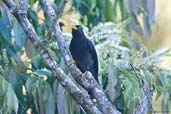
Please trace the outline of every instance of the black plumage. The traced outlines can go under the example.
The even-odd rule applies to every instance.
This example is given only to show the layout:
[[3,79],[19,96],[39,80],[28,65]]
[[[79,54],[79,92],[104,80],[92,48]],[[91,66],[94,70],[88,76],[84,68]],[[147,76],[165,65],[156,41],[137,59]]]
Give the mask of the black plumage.
[[69,47],[71,54],[73,58],[76,63],[77,67],[84,73],[86,71],[90,71],[96,80],[98,82],[99,82],[98,79],[98,60],[96,51],[94,46],[92,42],[85,36],[81,26],[79,25],[73,25],[72,30],[72,35],[73,37],[70,43],[70,47]]

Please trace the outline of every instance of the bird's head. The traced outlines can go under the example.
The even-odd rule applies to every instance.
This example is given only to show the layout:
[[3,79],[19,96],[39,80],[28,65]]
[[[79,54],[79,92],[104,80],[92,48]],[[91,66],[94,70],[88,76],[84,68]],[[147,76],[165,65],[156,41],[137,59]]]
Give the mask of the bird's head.
[[74,37],[78,37],[82,35],[84,35],[83,29],[82,29],[81,25],[72,25],[72,36]]

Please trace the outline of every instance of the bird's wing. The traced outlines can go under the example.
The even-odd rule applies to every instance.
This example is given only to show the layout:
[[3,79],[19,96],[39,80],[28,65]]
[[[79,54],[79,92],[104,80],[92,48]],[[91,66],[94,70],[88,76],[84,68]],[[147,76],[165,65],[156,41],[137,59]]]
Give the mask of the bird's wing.
[[87,41],[89,42],[87,43],[91,54],[93,58],[94,62],[94,68],[96,75],[97,78],[98,74],[98,60],[96,51],[94,46],[92,42],[88,39]]

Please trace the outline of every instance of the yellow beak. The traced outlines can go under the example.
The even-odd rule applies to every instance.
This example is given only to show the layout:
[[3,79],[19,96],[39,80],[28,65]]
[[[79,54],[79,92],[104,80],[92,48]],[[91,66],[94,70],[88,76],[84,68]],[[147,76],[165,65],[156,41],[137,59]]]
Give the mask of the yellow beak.
[[72,29],[74,30],[78,30],[76,26],[74,25],[72,25]]

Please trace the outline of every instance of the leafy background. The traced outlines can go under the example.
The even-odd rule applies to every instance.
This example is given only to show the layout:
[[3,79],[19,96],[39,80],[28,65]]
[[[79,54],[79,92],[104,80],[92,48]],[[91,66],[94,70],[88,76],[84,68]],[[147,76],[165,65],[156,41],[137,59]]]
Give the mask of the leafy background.
[[[170,68],[161,65],[165,57],[170,57],[170,49],[151,50],[144,45],[145,40],[151,40],[150,38],[153,34],[152,29],[153,25],[158,26],[157,21],[155,5],[155,0],[94,0],[80,1],[82,0],[73,0],[67,4],[65,11],[60,20],[63,25],[63,35],[68,46],[71,39],[71,34],[67,32],[70,27],[67,21],[71,19],[67,15],[80,19],[85,32],[91,39],[96,46],[96,49],[98,53],[100,65],[99,77],[100,83],[107,95],[113,103],[123,114],[134,113],[136,108],[144,96],[143,90],[139,85],[138,81],[130,65],[131,64],[135,65],[138,76],[142,79],[143,83],[147,83],[154,88],[153,105],[156,106],[156,100],[159,106],[155,107],[156,111],[169,111],[171,104],[169,105],[171,97],[171,84]],[[0,73],[0,113],[4,114],[9,113],[14,113],[23,114],[27,113],[56,114],[80,114],[79,107],[77,104],[59,84],[58,81],[53,78],[52,74],[44,64],[41,58],[30,42],[27,38],[20,25],[14,17],[10,13],[6,6],[0,1]],[[29,4],[28,17],[42,41],[44,40],[48,30],[49,20],[45,20],[46,15],[43,13],[42,6],[37,0],[29,0],[28,3]],[[69,77],[71,77],[67,70],[54,38],[52,37],[48,44],[51,52],[56,60],[63,69],[67,72]],[[52,1],[54,8],[59,4],[60,0]],[[150,114],[150,108],[145,112]],[[147,39],[140,39],[145,36]]]

